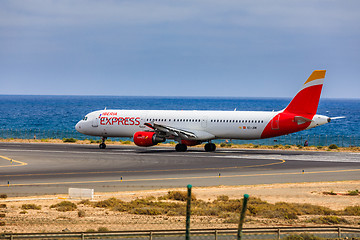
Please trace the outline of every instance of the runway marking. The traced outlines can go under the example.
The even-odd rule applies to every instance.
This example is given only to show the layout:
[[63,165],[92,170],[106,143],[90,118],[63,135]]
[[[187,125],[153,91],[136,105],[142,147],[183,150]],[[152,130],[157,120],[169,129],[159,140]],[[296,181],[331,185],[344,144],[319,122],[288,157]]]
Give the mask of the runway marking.
[[142,173],[157,172],[161,172],[182,171],[187,171],[208,170],[219,170],[234,169],[247,168],[251,168],[267,166],[282,164],[286,162],[285,160],[281,159],[271,159],[273,160],[280,161],[271,163],[254,165],[244,166],[221,167],[217,168],[203,168],[181,169],[169,169],[155,170],[157,169],[151,170],[132,170],[116,171],[112,171],[90,172],[84,172],[52,173],[47,173],[31,174],[27,174],[5,175],[0,175],[3,177],[10,177],[31,176],[38,176],[59,175],[74,175],[79,174],[77,175],[91,174],[95,174],[116,173]]
[[[3,156],[0,155],[0,158],[4,159],[10,162],[11,164],[11,165],[8,165],[0,166],[0,168],[7,167],[12,167],[23,166],[27,165],[27,163],[19,161]],[[12,163],[16,163],[18,164],[14,165]]]
[[[161,178],[139,179],[124,179],[108,180],[88,181],[66,182],[62,182],[40,183],[17,183],[9,185],[11,186],[27,186],[48,185],[52,185],[75,184],[80,184],[99,183],[103,183],[126,182],[131,182],[152,181],[156,181],[177,180],[200,179],[205,179],[220,178],[217,176],[192,176],[187,177],[183,177],[165,178]],[[316,171],[303,173],[301,172],[276,173],[253,174],[237,175],[226,175],[220,177],[222,178],[246,177],[265,176],[270,176],[293,175],[313,174],[326,173],[330,173],[349,172],[360,171],[360,169],[348,169],[346,170],[323,171]],[[7,187],[9,186],[3,183],[0,187]]]

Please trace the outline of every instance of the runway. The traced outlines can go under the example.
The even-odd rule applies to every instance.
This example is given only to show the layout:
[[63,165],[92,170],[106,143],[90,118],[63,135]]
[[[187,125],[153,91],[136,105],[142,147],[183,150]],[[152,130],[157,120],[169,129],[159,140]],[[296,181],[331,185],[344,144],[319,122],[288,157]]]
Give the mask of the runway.
[[0,193],[5,193],[9,196],[18,196],[67,193],[69,187],[94,188],[96,192],[168,188],[177,187],[185,187],[188,183],[194,186],[245,185],[262,184],[352,180],[360,180],[360,153],[352,153],[294,151],[268,150],[251,150],[220,149],[212,153],[204,152],[203,148],[190,148],[188,152],[182,153],[175,152],[173,148],[163,147],[141,148],[133,146],[123,146],[108,145],[107,150],[99,149],[97,145],[61,144],[46,144],[0,143]]

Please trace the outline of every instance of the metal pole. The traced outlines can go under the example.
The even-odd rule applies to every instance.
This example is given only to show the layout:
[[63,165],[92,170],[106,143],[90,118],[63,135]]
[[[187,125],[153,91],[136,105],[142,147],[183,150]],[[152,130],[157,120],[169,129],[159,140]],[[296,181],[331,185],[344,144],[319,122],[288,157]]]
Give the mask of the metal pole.
[[249,196],[248,194],[244,194],[244,197],[242,209],[241,213],[240,218],[238,229],[237,236],[237,240],[241,240],[242,236],[241,237],[242,233],[243,225],[245,218],[245,216],[247,208],[247,204]]
[[185,238],[186,240],[190,240],[190,223],[191,207],[191,193],[192,185],[188,184],[190,185],[187,185],[188,193],[187,199],[186,214],[186,233]]

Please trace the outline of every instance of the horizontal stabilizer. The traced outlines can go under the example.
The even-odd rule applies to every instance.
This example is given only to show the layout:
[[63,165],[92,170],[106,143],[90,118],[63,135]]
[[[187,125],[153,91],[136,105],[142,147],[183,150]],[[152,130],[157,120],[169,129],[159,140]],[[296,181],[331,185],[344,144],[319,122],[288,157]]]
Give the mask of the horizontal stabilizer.
[[299,125],[309,122],[313,121],[312,120],[301,116],[295,116],[294,119],[295,122]]

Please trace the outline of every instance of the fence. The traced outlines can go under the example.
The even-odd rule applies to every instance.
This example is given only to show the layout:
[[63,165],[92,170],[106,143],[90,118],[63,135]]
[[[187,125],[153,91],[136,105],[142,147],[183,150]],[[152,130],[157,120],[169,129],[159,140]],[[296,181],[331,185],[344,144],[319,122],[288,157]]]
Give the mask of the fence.
[[[340,147],[360,146],[360,136],[356,136],[334,135],[327,135],[303,134],[295,133],[274,138],[254,140],[232,140],[231,142],[240,144],[244,144],[251,143],[259,145],[303,145],[307,139],[309,146],[328,146],[331,144],[335,144]],[[28,139],[45,139],[49,138],[56,139],[71,138],[75,138],[80,140],[89,139],[100,139],[98,138],[84,135],[73,130],[55,130],[47,129],[49,130],[37,129],[26,130],[22,129],[0,129],[0,138],[7,139],[11,138]],[[124,140],[129,140],[124,138],[110,138],[115,141]],[[213,142],[218,143],[223,142],[223,140],[216,140]]]
[[[177,229],[173,230],[131,231],[118,231],[98,233],[81,232],[63,233],[8,233],[0,234],[0,239],[28,239],[32,238],[51,239],[62,239],[66,238],[79,239],[141,239],[148,239],[152,240],[159,239],[184,239],[185,233],[185,229]],[[308,233],[318,237],[330,239],[350,238],[360,238],[360,228],[356,227],[332,226],[333,227],[324,226],[322,227],[279,227],[257,228],[244,228],[242,232],[243,236],[242,239],[275,239],[279,240],[294,234]],[[193,229],[190,231],[191,239],[212,239],[216,240],[221,239],[236,239],[237,229],[235,228],[225,228],[221,229]]]

